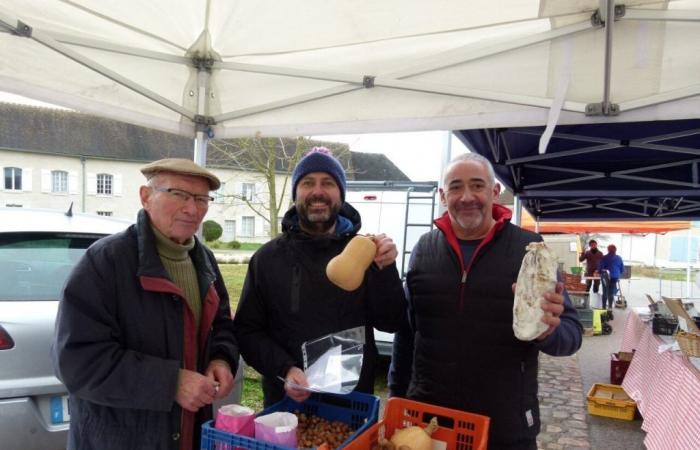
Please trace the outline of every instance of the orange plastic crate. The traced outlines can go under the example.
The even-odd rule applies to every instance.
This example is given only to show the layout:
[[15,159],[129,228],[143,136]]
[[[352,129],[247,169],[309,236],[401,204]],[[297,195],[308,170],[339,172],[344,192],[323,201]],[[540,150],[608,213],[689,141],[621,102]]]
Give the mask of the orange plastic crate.
[[447,450],[486,450],[487,446],[490,418],[485,416],[432,405],[420,402],[399,398],[390,398],[385,407],[383,419],[358,436],[346,446],[344,450],[369,450],[377,443],[381,429],[388,440],[393,434],[395,430],[415,425],[425,428],[433,416],[437,416],[439,427],[432,435],[433,440],[447,442]]

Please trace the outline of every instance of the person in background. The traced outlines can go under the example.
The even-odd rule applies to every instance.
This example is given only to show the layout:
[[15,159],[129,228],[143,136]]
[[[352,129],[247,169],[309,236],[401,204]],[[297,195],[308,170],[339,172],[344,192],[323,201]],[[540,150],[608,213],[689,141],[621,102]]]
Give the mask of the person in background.
[[183,159],[164,159],[149,164],[140,169],[149,181],[138,190],[143,208],[139,211],[136,224],[117,234],[101,239],[89,248],[67,280],[59,306],[52,349],[52,358],[56,375],[66,386],[70,395],[69,408],[71,421],[67,449],[132,450],[190,450],[200,448],[199,431],[203,422],[212,418],[211,402],[230,394],[239,357],[234,335],[228,294],[213,254],[194,236],[208,209],[211,192],[221,184],[215,175],[191,161]]
[[622,258],[616,254],[616,245],[610,244],[607,248],[608,253],[602,258],[598,265],[598,271],[605,279],[603,284],[602,303],[602,308],[612,312],[613,302],[614,297],[617,293],[618,287],[618,282],[624,271],[624,264]]
[[537,449],[536,437],[540,429],[538,394],[538,355],[540,351],[557,356],[571,355],[580,348],[583,329],[561,283],[557,283],[555,290],[545,293],[541,306],[546,315],[541,319],[549,328],[534,340],[527,342],[516,339],[512,326],[515,282],[529,242],[543,241],[540,235],[522,229],[510,223],[511,211],[496,203],[500,189],[489,161],[474,152],[454,158],[447,167],[440,192],[441,202],[448,211],[435,221],[436,229],[423,235],[412,251],[406,283],[409,314],[395,338],[389,376],[390,395],[402,397],[490,417],[489,449]]
[[362,285],[354,291],[345,291],[330,282],[325,270],[329,260],[339,254],[361,228],[360,214],[345,201],[346,177],[341,165],[326,147],[314,147],[295,167],[292,177],[292,192],[294,204],[283,218],[283,234],[262,246],[252,257],[234,318],[236,335],[244,360],[263,376],[264,404],[268,406],[282,399],[285,393],[298,403],[308,398],[310,392],[293,386],[309,386],[303,368],[302,343],[354,327],[364,327],[365,339],[362,367],[356,391],[373,393],[375,365],[378,354],[372,328],[394,333],[405,314],[405,297],[396,265],[397,249],[392,240],[384,235],[375,235],[376,256],[372,265],[365,273]]
[[[579,262],[586,262],[585,276],[590,277],[597,275],[598,264],[603,257],[603,253],[597,248],[597,242],[592,239],[589,242],[589,248],[580,254],[579,258]],[[589,279],[586,282],[586,291],[590,292],[592,283],[593,285],[593,293],[598,293],[600,284],[600,279],[593,280]]]

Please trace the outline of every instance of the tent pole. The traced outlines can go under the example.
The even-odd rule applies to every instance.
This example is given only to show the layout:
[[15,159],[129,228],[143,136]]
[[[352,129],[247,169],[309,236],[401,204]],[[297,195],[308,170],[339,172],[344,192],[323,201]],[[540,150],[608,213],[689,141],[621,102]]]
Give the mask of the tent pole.
[[692,228],[688,228],[687,232],[686,247],[686,297],[691,297],[691,257],[690,252],[691,254],[691,244],[692,234],[691,232]]
[[[443,178],[445,174],[445,171],[450,162],[452,158],[452,148],[451,144],[452,138],[452,131],[446,131],[444,143],[442,151],[442,157],[440,170],[438,184],[438,188],[441,188],[443,184]],[[438,208],[438,216],[440,216],[445,212],[446,208],[442,204],[440,201]]]
[[[207,116],[207,107],[210,78],[210,74],[207,70],[200,68],[197,73],[197,84],[198,88],[197,93],[197,116]],[[206,166],[207,155],[208,131],[205,125],[201,124],[197,124],[197,130],[195,135],[194,150],[194,161],[202,167]]]
[[[521,226],[521,219],[522,215],[521,202],[519,195],[514,195],[513,200],[513,214],[511,222],[512,223],[518,226]],[[539,221],[537,221],[535,227],[539,230]]]
[[[210,82],[210,73],[203,68],[199,68],[197,74],[197,114],[199,117],[206,116],[208,109],[207,107]],[[206,124],[197,124],[196,129],[194,145],[194,162],[203,167],[206,167],[207,155],[207,147],[210,129]],[[201,241],[203,238],[203,223],[197,231],[196,235]]]
[[605,57],[604,80],[604,96],[602,106],[604,116],[610,114],[610,92],[611,76],[613,33],[613,25],[615,18],[615,0],[607,0],[607,10],[605,22]]
[[194,143],[194,162],[201,166],[204,166],[206,162],[207,147],[208,139],[205,133],[197,130]]

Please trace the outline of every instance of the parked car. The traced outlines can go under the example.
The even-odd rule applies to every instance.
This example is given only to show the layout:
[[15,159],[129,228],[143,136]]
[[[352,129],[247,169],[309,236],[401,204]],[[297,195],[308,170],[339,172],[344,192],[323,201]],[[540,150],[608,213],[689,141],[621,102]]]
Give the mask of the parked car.
[[[68,275],[89,246],[98,239],[126,228],[132,222],[106,217],[82,214],[69,215],[57,210],[33,210],[22,208],[0,208],[0,440],[2,448],[29,450],[56,450],[65,448],[70,419],[67,406],[68,398],[65,387],[54,375],[49,353],[61,290]],[[238,374],[236,387],[230,397],[221,403],[240,403],[243,377]]]

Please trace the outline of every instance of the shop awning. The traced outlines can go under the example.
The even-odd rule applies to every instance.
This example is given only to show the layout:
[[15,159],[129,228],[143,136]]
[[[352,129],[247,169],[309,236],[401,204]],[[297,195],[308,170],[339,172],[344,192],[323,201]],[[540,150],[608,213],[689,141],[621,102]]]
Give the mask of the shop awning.
[[[581,234],[606,233],[643,234],[656,233],[665,233],[671,231],[687,229],[691,227],[691,222],[687,221],[580,221],[573,222],[553,221],[540,221],[538,229],[540,233],[546,234],[559,233]],[[522,215],[521,227],[532,231],[536,231],[536,224],[533,217],[526,213]]]

